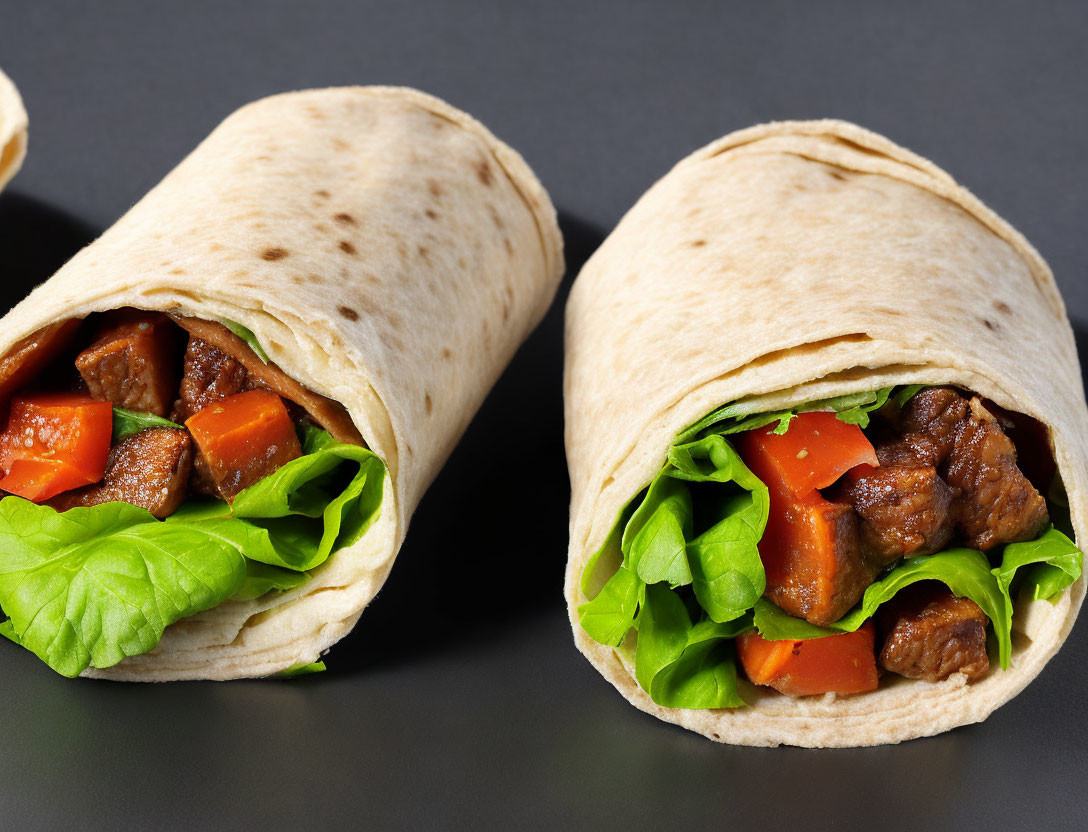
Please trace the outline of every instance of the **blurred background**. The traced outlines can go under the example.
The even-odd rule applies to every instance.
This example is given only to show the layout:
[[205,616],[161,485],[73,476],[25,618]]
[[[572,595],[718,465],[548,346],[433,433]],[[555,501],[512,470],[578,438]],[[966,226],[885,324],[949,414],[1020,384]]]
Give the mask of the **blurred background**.
[[0,8],[0,65],[19,85],[31,119],[26,166],[0,198],[0,304],[7,308],[122,214],[233,109],[263,95],[305,87],[378,83],[417,86],[471,112],[524,155],[552,194],[566,238],[569,271],[559,301],[501,380],[418,511],[391,578],[353,633],[327,656],[328,673],[296,680],[141,687],[62,679],[28,654],[0,644],[0,689],[8,706],[0,721],[0,824],[8,828],[377,827],[500,828],[699,826],[912,829],[919,827],[1076,828],[1085,822],[1088,725],[1079,707],[1087,680],[1088,641],[1082,623],[1036,683],[983,724],[895,748],[826,752],[724,748],[647,717],[626,704],[573,649],[561,589],[569,493],[562,444],[562,301],[577,270],[638,196],[682,156],[728,131],[771,119],[835,117],[857,121],[936,161],[1025,234],[1052,264],[1083,347],[1088,319],[1088,107],[1088,4],[1081,2],[597,2],[184,2],[39,2]]

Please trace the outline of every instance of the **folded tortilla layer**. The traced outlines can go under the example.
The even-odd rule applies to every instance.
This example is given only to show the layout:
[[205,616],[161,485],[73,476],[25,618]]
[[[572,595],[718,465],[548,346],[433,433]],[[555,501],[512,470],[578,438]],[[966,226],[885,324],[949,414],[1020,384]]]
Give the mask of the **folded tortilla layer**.
[[355,87],[289,93],[261,100],[235,112],[135,207],[3,318],[0,352],[52,321],[127,306],[216,321],[231,320],[251,329],[273,362],[305,386],[344,405],[366,443],[386,463],[388,474],[380,519],[356,545],[337,551],[302,588],[249,601],[232,601],[172,625],[154,651],[85,675],[134,680],[221,679],[268,674],[311,661],[348,632],[383,583],[403,540],[411,515],[493,383],[552,301],[562,270],[561,238],[549,197],[522,158],[469,116],[426,94],[403,88]]
[[26,153],[28,120],[21,98],[14,83],[0,70],[0,190],[4,187],[20,168]]
[[565,590],[577,646],[629,701],[645,711],[723,742],[752,745],[857,746],[895,742],[982,720],[1031,681],[1066,639],[1084,596],[1084,579],[1079,579],[1055,606],[1041,601],[1017,607],[1012,666],[968,685],[960,674],[936,684],[886,677],[878,691],[850,698],[816,697],[797,699],[745,688],[752,707],[733,710],[678,710],[659,707],[642,691],[619,653],[590,639],[578,624],[579,578],[589,556],[601,546],[618,513],[660,470],[673,435],[722,404],[750,398],[763,409],[904,383],[954,383],[987,396],[1003,407],[1033,416],[1049,426],[1054,454],[1067,488],[1074,527],[1082,544],[1088,527],[1088,417],[1073,334],[1050,269],[1025,238],[932,163],[867,130],[839,121],[767,123],[726,136],[681,161],[634,205],[577,278],[567,309],[565,386],[566,444],[573,493]]

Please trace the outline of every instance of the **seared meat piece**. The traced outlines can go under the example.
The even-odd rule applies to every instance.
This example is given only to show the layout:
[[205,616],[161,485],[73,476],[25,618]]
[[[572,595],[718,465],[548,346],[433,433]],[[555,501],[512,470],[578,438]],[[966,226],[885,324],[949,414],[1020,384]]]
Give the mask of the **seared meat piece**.
[[847,476],[843,490],[861,519],[859,528],[862,552],[867,561],[879,570],[904,556],[932,554],[942,549],[948,542],[953,532],[952,491],[940,477],[933,466],[910,461],[900,461],[872,468],[861,477]]
[[954,448],[956,437],[963,422],[967,418],[968,401],[950,388],[935,387],[923,390],[914,395],[907,403],[899,417],[899,427],[905,445],[911,449],[915,458],[922,462],[938,466],[947,458]]
[[171,413],[171,420],[181,424],[192,415],[216,401],[251,388],[247,371],[241,363],[217,348],[195,336],[191,336],[185,351],[182,378],[178,398]]
[[924,581],[904,589],[880,609],[879,618],[882,632],[886,634],[878,661],[884,669],[907,677],[934,682],[943,680],[953,673],[961,672],[972,678],[984,673],[990,668],[986,648],[986,630],[990,620],[978,605],[969,599],[957,597],[940,582]]
[[114,501],[121,501],[145,508],[157,517],[163,518],[173,513],[184,499],[192,461],[191,443],[188,431],[171,428],[150,428],[126,438],[111,449],[104,478],[101,482],[60,494],[48,503],[60,512],[76,506],[92,506]]
[[789,503],[784,524],[770,524],[758,545],[767,571],[767,596],[784,611],[820,626],[835,622],[858,602],[875,577],[875,571],[863,560],[859,547],[857,514],[848,505],[820,500],[814,504]]
[[176,361],[177,357],[178,333],[174,324],[162,314],[132,311],[119,315],[108,316],[106,323],[89,347],[79,354],[75,362],[91,396],[100,401],[108,401],[119,407],[166,417],[177,385]]
[[956,519],[967,546],[985,551],[999,545],[1032,539],[1038,535],[1049,521],[1045,500],[1017,467],[1015,448],[996,420],[976,397],[971,399],[968,417],[961,425],[947,465],[946,480],[961,493],[954,503]]

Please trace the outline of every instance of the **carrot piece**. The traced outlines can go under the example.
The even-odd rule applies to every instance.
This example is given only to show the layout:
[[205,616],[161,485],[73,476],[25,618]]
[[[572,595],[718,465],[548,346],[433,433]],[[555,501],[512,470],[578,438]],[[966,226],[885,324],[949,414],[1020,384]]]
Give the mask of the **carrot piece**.
[[197,445],[201,461],[222,496],[230,501],[239,492],[267,476],[284,464],[301,455],[301,448],[292,422],[282,399],[273,392],[258,389],[240,393],[222,399],[197,412],[185,422]]
[[770,426],[743,433],[744,447],[751,452],[758,452],[767,458],[768,466],[773,468],[775,480],[791,493],[800,494],[828,487],[854,466],[864,463],[875,466],[879,464],[873,447],[858,426],[843,422],[833,413],[816,411],[799,414],[791,421],[785,434],[777,435]]
[[770,501],[767,526],[758,546],[767,577],[766,595],[787,612],[823,627],[836,621],[858,601],[875,576],[862,558],[857,536],[857,518],[850,506],[825,500],[816,488],[825,487],[856,466],[878,463],[873,448],[857,426],[840,422],[832,413],[802,413],[791,422],[788,432],[780,436],[765,427],[738,435],[735,446],[746,464],[768,488]]
[[879,684],[874,650],[875,630],[870,620],[856,631],[816,639],[769,641],[752,631],[737,638],[738,653],[747,676],[754,684],[769,686],[787,695],[804,696],[828,693],[849,694],[875,690]]
[[7,426],[0,436],[0,489],[40,502],[64,491],[99,481],[104,475],[112,433],[112,405],[108,402],[98,402],[84,395],[72,393],[48,393],[16,397],[12,402]]
[[16,343],[0,360],[0,405],[5,405],[11,395],[24,387],[64,350],[74,337],[81,324],[81,319],[69,319],[46,326]]

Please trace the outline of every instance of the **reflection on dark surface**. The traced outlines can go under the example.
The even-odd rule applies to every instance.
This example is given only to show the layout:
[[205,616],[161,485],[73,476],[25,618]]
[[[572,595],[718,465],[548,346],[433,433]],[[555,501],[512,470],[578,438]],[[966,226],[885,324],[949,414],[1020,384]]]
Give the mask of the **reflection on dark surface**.
[[36,285],[47,279],[81,248],[94,239],[95,233],[88,225],[52,206],[10,190],[0,195],[0,262],[4,279],[0,281],[0,308],[5,311],[19,301]]
[[340,673],[380,663],[413,659],[422,653],[475,636],[483,638],[506,629],[518,618],[561,601],[561,579],[566,556],[569,486],[563,444],[562,375],[563,311],[573,278],[604,237],[599,230],[562,212],[559,221],[564,237],[567,271],[552,308],[504,373],[420,505],[387,583],[365,612],[352,634],[334,647],[329,657],[330,672]]

